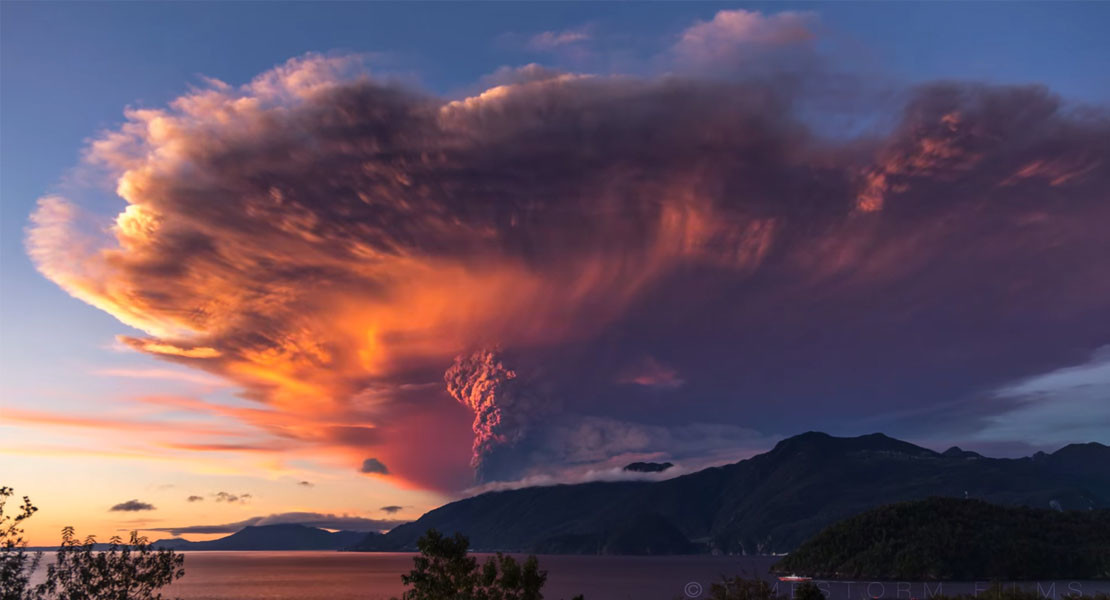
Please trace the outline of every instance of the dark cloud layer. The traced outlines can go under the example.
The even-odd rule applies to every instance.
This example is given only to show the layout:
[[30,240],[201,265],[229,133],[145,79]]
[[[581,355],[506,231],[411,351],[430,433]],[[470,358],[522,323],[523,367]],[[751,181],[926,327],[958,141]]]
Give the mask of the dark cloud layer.
[[136,499],[131,500],[114,505],[109,510],[113,512],[134,512],[155,510],[155,508],[152,504],[140,501]]
[[[42,200],[28,236],[29,251],[42,272],[74,294],[148,334],[123,340],[139,350],[232,378],[266,409],[241,412],[242,419],[287,442],[338,452],[364,472],[388,473],[421,486],[448,489],[464,486],[468,463],[486,480],[513,479],[541,469],[607,464],[627,459],[723,456],[780,434],[813,428],[855,433],[861,424],[895,434],[974,436],[986,418],[1014,404],[981,402],[984,393],[1016,380],[1080,362],[1110,338],[1110,120],[1102,108],[1072,106],[1041,87],[938,83],[906,91],[896,126],[849,138],[818,135],[820,120],[793,85],[758,77],[599,77],[546,72],[455,102],[349,74],[350,60],[310,57],[289,62],[240,89],[218,84],[178,99],[170,109],[133,111],[123,129],[94,143],[89,158],[113,172],[126,205],[104,241],[84,236],[80,209],[57,196]],[[685,61],[727,61],[732,46],[810,44],[805,14],[775,20],[717,18],[684,42]],[[853,107],[852,91],[838,88],[837,106]]]
[[360,471],[361,473],[372,474],[380,474],[385,475],[389,474],[389,470],[386,465],[376,458],[368,458],[363,461]]

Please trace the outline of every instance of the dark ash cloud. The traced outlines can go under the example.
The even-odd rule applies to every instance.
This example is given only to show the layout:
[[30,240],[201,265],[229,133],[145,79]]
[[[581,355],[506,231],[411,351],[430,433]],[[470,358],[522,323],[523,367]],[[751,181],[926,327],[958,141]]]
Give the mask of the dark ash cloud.
[[381,511],[390,514],[394,514],[404,509],[404,506],[394,505],[390,505],[388,506],[384,506],[380,508]]
[[363,461],[360,469],[360,473],[389,475],[389,470],[386,465],[376,458],[368,458]]
[[108,510],[115,512],[132,512],[156,510],[152,504],[140,501],[136,499],[131,500],[114,505]]
[[513,447],[528,435],[531,425],[554,408],[550,399],[543,398],[538,392],[538,388],[509,365],[500,349],[477,351],[471,354],[458,356],[444,375],[447,391],[455,399],[475,414],[472,428],[474,435],[472,464],[478,480],[484,480],[487,474],[505,468],[504,463],[516,456]]
[[[821,88],[831,80],[814,72],[812,15],[726,12],[690,28],[670,52],[671,75],[635,77],[542,72],[454,101],[351,74],[350,59],[311,56],[291,61],[238,88],[217,85],[185,95],[167,109],[129,112],[127,125],[93,143],[89,159],[109,170],[126,207],[104,228],[63,197],[44,197],[28,231],[28,250],[39,270],[66,290],[145,333],[122,340],[134,349],[232,379],[262,408],[233,413],[291,449],[334,454],[355,469],[441,490],[466,486],[473,468],[481,481],[519,480],[545,469],[588,469],[621,462],[736,455],[753,442],[810,428],[857,434],[859,423],[905,437],[940,427],[969,438],[989,427],[992,441],[1009,434],[992,419],[1018,400],[980,401],[988,391],[1083,362],[1110,339],[1110,201],[1110,120],[1104,107],[1077,106],[1041,87],[940,83],[904,90],[883,106],[895,122],[853,136],[822,134],[829,116],[806,101],[815,96],[874,115],[853,86]],[[755,45],[789,61],[798,47],[807,58],[789,79],[736,74],[726,66]],[[1083,422],[1082,413],[1063,411],[1070,423]]]
[[187,502],[192,503],[196,502],[200,502],[204,500],[205,499],[201,496],[195,495],[191,495],[187,497]]

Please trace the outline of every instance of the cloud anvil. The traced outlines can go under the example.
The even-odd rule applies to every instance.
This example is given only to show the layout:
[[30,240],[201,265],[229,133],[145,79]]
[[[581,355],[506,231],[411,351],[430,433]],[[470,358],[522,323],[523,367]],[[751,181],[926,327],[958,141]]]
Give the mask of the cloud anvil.
[[[896,125],[861,135],[824,135],[794,84],[758,77],[709,77],[699,70],[662,76],[606,76],[523,69],[512,80],[465,99],[445,99],[367,76],[355,57],[310,55],[290,61],[238,88],[214,80],[159,109],[130,110],[125,125],[91,142],[85,161],[110,173],[125,207],[104,228],[73,199],[42,197],[27,235],[28,250],[39,270],[65,290],[146,334],[120,338],[131,348],[230,379],[262,406],[233,415],[288,443],[319,447],[346,457],[353,474],[369,455],[383,468],[361,470],[439,490],[464,486],[471,463],[487,481],[523,478],[540,466],[579,469],[608,467],[641,458],[706,459],[784,430],[788,413],[849,419],[885,411],[929,415],[937,402],[968,397],[1028,376],[1084,361],[1110,334],[1110,208],[1110,121],[1104,111],[1076,109],[1043,88],[936,83],[909,90]],[[774,44],[808,43],[802,15],[785,19]],[[1006,406],[971,404],[965,410],[972,429]],[[688,55],[718,37],[711,31],[684,41]],[[420,432],[443,434],[446,446],[431,451]]]

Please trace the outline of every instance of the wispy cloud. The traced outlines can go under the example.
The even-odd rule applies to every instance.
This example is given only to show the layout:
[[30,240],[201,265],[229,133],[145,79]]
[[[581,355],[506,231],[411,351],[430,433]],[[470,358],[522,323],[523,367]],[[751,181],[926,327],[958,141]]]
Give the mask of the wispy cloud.
[[136,419],[124,417],[105,417],[58,412],[29,410],[5,407],[4,412],[5,421],[12,423],[50,427],[57,427],[115,431],[142,432],[155,432],[163,435],[168,432],[183,432],[193,436],[207,435],[216,436],[231,436],[243,433],[238,427],[223,427],[204,422],[171,421],[152,419]]
[[1110,368],[1110,347],[1103,347],[1092,354],[1089,360],[1079,365],[1064,367],[1018,381],[1001,387],[994,392],[994,401],[1003,403],[996,413],[982,417],[982,428],[974,435],[976,440],[994,442],[1019,441],[1039,447],[1053,447],[1068,443],[1094,441],[1110,443]]
[[119,368],[96,369],[92,372],[97,375],[112,377],[165,380],[170,381],[177,381],[211,387],[217,387],[228,386],[227,382],[218,378],[201,373],[168,369],[146,368],[123,369]]
[[582,44],[592,39],[591,27],[583,26],[578,28],[561,30],[546,31],[533,35],[528,39],[527,46],[531,49],[539,51],[550,51],[564,48],[570,45]]
[[617,382],[642,386],[669,389],[675,389],[680,387],[685,383],[676,370],[661,363],[652,357],[647,357],[641,361],[627,368],[618,375]]

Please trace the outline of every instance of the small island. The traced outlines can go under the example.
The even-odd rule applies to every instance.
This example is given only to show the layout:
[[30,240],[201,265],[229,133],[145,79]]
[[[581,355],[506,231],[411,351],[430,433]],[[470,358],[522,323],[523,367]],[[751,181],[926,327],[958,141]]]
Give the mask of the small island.
[[996,505],[973,499],[931,498],[878,507],[834,524],[821,531],[775,565],[773,571],[830,579],[843,578],[885,580],[990,580],[1110,579],[1110,510],[1065,511]]

